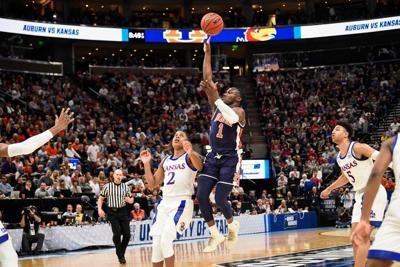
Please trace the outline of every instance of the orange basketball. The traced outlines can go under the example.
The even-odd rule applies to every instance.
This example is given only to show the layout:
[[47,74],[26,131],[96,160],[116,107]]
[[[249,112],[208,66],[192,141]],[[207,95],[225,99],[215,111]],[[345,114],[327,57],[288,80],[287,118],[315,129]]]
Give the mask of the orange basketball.
[[213,36],[219,34],[222,30],[224,26],[224,24],[223,20],[221,16],[215,13],[206,13],[202,18],[201,23],[201,27],[204,32],[209,35]]

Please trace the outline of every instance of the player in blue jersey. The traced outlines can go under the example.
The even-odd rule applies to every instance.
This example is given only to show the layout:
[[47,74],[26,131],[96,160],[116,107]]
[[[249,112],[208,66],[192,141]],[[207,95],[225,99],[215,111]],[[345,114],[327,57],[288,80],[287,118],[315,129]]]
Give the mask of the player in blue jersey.
[[215,201],[217,206],[223,213],[228,223],[228,228],[227,243],[228,247],[236,243],[239,230],[239,223],[233,219],[232,208],[228,201],[228,197],[234,185],[234,177],[239,174],[241,159],[241,143],[240,139],[245,123],[245,111],[240,106],[242,98],[240,91],[236,88],[229,88],[223,95],[221,100],[216,84],[212,81],[211,50],[209,39],[204,45],[203,80],[200,85],[206,93],[210,104],[214,110],[210,125],[210,143],[212,151],[207,154],[202,172],[198,178],[198,186],[197,197],[202,215],[208,225],[211,235],[208,245],[205,247],[204,252],[212,252],[226,239],[217,229],[212,213],[212,208],[208,197],[215,186]]
[[[66,128],[68,124],[72,123],[74,121],[73,116],[73,111],[71,114],[69,110],[62,109],[60,116],[56,118],[55,125],[48,130],[40,134],[34,136],[22,142],[12,144],[0,143],[0,157],[13,157],[21,155],[26,155],[31,153],[48,142],[54,136]],[[10,238],[7,231],[0,220],[0,266],[5,267],[18,267],[18,258],[16,253],[14,249]]]

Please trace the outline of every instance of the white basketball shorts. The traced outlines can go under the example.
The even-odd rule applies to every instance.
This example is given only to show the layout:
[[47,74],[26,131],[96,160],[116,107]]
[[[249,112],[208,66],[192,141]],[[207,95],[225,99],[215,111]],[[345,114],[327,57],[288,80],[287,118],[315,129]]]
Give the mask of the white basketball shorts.
[[[380,185],[371,210],[370,219],[371,225],[378,227],[381,225],[386,207],[387,203],[387,194],[385,188],[381,185]],[[356,192],[355,195],[355,203],[353,208],[352,217],[352,223],[356,223],[360,222],[362,211],[363,195],[365,194],[362,192]]]
[[400,187],[398,190],[396,186],[396,190],[393,192],[390,203],[388,208],[383,222],[380,228],[375,235],[375,239],[369,251],[368,258],[382,259],[396,261],[400,261],[400,199]]
[[160,235],[164,232],[177,232],[180,236],[188,228],[190,223],[192,219],[194,207],[192,197],[164,197],[158,205],[155,212],[155,216],[153,222],[150,232],[150,236]]

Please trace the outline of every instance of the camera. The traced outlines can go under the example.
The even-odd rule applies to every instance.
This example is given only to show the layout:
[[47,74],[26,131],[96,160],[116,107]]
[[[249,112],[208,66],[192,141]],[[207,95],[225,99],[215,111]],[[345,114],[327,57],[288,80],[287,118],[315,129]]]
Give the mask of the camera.
[[34,206],[28,206],[23,209],[23,214],[29,216],[31,215],[31,211],[36,210],[36,207]]

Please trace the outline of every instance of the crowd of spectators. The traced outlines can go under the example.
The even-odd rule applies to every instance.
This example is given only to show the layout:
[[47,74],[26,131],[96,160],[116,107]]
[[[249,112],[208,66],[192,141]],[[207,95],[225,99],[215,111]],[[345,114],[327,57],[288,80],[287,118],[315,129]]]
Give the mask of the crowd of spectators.
[[[78,74],[73,78],[44,76],[1,72],[0,83],[3,93],[3,104],[0,110],[0,142],[20,142],[52,126],[58,110],[67,105],[77,115],[74,124],[32,155],[2,160],[1,169],[0,198],[65,198],[86,194],[93,197],[97,197],[105,183],[109,182],[114,170],[121,168],[137,200],[131,215],[135,221],[154,217],[154,207],[160,196],[160,189],[150,190],[143,178],[143,167],[138,156],[141,150],[149,149],[153,156],[152,168],[156,169],[161,159],[171,152],[168,146],[175,130],[185,130],[199,151],[209,144],[208,128],[211,111],[206,98],[198,86],[200,77],[196,74],[176,75],[135,75],[131,73],[108,73],[101,76]],[[365,140],[399,95],[400,70],[397,64],[347,66],[257,74],[256,78],[258,98],[262,107],[261,116],[265,124],[264,131],[270,150],[266,158],[271,158],[273,177],[276,183],[270,194],[263,190],[258,198],[255,191],[246,192],[240,187],[233,191],[230,198],[236,214],[281,213],[289,211],[319,210],[319,189],[327,177],[336,175],[334,164],[337,152],[330,140],[330,133],[337,120],[345,119],[351,122],[356,132],[356,137]],[[216,77],[222,89],[230,83],[229,77],[219,73]],[[389,176],[385,183],[386,190],[393,190],[394,182]],[[391,127],[395,131],[400,125],[396,120]],[[76,207],[75,216],[82,213],[81,208]],[[73,213],[73,208],[68,207],[66,212]],[[96,94],[89,93],[89,86]],[[90,221],[83,218],[77,222]],[[214,205],[214,212],[218,214],[218,210]]]
[[[54,117],[62,107],[68,107],[76,114],[75,121],[72,126],[31,155],[20,157],[2,159],[1,168],[0,198],[64,198],[86,194],[90,196],[97,197],[105,183],[109,182],[114,170],[122,168],[136,198],[143,199],[134,205],[133,218],[142,219],[150,216],[150,211],[160,196],[160,188],[150,191],[143,179],[143,168],[139,156],[140,150],[149,149],[153,156],[152,166],[155,170],[162,158],[171,153],[169,144],[176,130],[186,131],[195,148],[202,152],[209,143],[208,131],[211,111],[206,98],[199,88],[199,74],[181,76],[171,75],[156,75],[136,76],[132,74],[108,74],[101,76],[52,77],[46,76],[0,72],[0,87],[2,88],[3,104],[0,110],[0,142],[12,143],[20,142],[49,128],[54,124]],[[222,76],[217,76],[221,86],[229,85],[229,78]],[[83,88],[83,84],[91,86],[98,93],[93,95]],[[140,210],[139,203],[145,203],[148,208],[144,217]]]
[[[276,185],[277,195],[285,195],[287,189],[298,195],[303,195],[312,190],[312,186],[307,185],[309,181],[314,182],[317,190],[325,180],[335,179],[340,171],[334,166],[337,152],[330,138],[331,132],[338,120],[345,120],[351,123],[355,131],[354,139],[368,143],[372,134],[378,125],[379,120],[388,114],[389,108],[396,104],[400,93],[400,67],[396,64],[383,64],[369,65],[331,67],[309,70],[302,70],[271,72],[256,75],[257,92],[261,108],[261,116],[264,123],[263,133],[266,137],[270,149],[267,158],[271,158],[273,177],[276,177]],[[372,145],[378,150],[380,144],[376,143]],[[397,128],[397,124],[392,127]]]

